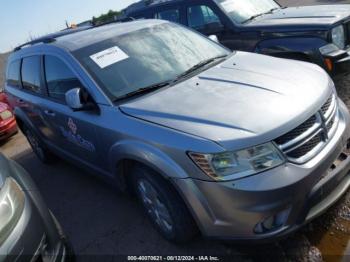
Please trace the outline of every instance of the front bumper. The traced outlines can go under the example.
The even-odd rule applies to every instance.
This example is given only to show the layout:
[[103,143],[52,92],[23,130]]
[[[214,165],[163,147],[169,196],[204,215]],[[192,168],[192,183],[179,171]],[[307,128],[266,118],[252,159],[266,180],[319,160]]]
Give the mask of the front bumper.
[[[338,128],[335,134],[324,149],[314,158],[302,166],[290,163],[250,177],[230,182],[211,182],[192,179],[178,179],[174,181],[180,193],[186,201],[204,236],[215,238],[244,241],[245,240],[272,241],[291,233],[322,213],[342,196],[350,186],[350,176],[348,172],[350,168],[350,155],[347,149],[350,133],[349,124],[350,126],[349,114],[344,104],[340,102],[339,114],[340,116]],[[256,228],[264,220],[280,214],[286,214],[281,224],[268,230],[257,233]]]
[[[329,54],[323,56],[324,64],[325,62],[325,67],[329,73],[330,72],[333,76],[340,76],[346,74],[350,72],[350,48],[347,48],[349,49],[336,51]],[[331,67],[332,66],[331,70],[326,62],[327,58],[330,62]]]
[[30,178],[24,173],[23,169],[16,164],[12,163],[14,166],[15,174],[14,178],[24,190],[25,194],[25,204],[23,212],[17,224],[5,241],[0,247],[0,261],[66,261],[67,252],[65,244],[60,234],[60,230],[56,224],[54,219],[45,204]]

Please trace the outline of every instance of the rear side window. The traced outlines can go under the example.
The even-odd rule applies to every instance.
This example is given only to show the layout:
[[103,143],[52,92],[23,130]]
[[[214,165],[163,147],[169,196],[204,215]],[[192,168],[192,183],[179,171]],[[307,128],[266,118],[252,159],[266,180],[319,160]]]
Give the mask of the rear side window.
[[54,56],[49,56],[45,56],[45,72],[46,80],[48,91],[49,96],[53,98],[61,101],[65,101],[65,96],[66,92],[74,88],[80,87],[82,86],[80,82],[75,75],[65,63],[60,59]]
[[193,6],[188,8],[188,26],[197,30],[203,29],[208,25],[215,23],[217,24],[221,24],[221,23],[218,17],[210,7],[203,5],[196,5],[198,6]]
[[180,18],[179,11],[178,9],[170,9],[172,10],[167,10],[156,13],[155,18],[160,19],[166,20],[169,21],[178,23],[180,22]]
[[9,66],[7,74],[7,85],[14,87],[19,87],[20,85],[20,60],[18,60],[13,62],[12,62]]
[[28,57],[23,59],[22,65],[22,69],[21,73],[22,77],[22,83],[23,89],[33,92],[38,93],[42,92],[41,91],[40,85],[41,73],[41,57],[39,56],[31,56],[33,57]]

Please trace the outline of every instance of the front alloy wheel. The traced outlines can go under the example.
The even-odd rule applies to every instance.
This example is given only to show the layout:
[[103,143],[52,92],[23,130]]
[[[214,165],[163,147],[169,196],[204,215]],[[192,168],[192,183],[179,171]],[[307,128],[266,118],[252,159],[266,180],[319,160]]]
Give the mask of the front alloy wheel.
[[173,222],[170,215],[169,211],[165,205],[160,198],[159,194],[156,190],[148,181],[142,179],[138,181],[138,189],[144,205],[147,211],[147,212],[160,228],[160,229],[166,233],[170,233],[173,228]]
[[192,239],[198,232],[198,230],[195,222],[183,200],[170,182],[145,166],[138,165],[133,168],[131,176],[134,191],[137,195],[142,205],[145,212],[148,216],[152,223],[163,237],[170,241],[177,243],[185,243]]

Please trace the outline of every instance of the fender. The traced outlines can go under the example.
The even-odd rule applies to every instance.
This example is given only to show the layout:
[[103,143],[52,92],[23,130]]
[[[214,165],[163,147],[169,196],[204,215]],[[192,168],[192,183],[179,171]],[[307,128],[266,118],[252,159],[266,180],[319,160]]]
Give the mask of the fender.
[[255,49],[256,53],[264,54],[278,57],[293,58],[293,56],[302,55],[306,57],[316,64],[323,65],[322,57],[318,49],[323,46],[328,44],[328,42],[321,38],[317,37],[285,37],[283,38],[276,38],[264,40],[258,43]]
[[136,161],[142,163],[151,168],[160,174],[166,179],[171,178],[188,178],[188,176],[184,170],[172,159],[166,154],[157,148],[152,146],[148,144],[137,141],[129,140],[125,140],[119,142],[112,147],[109,153],[109,159],[110,169],[115,175],[117,172],[117,167],[119,162],[126,159]]

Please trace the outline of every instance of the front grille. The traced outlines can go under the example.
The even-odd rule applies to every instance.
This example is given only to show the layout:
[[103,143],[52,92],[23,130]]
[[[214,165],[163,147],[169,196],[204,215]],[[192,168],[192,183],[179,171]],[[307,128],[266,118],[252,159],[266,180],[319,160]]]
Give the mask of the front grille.
[[329,97],[325,104],[321,107],[321,112],[324,114],[326,114],[328,111],[332,102],[333,98],[333,96],[332,96],[330,97]]
[[275,142],[278,144],[284,144],[296,138],[305,132],[309,129],[316,123],[316,119],[317,119],[315,115],[314,115],[302,124],[296,128],[284,135],[276,139]]
[[336,99],[336,97],[333,93],[322,106],[318,112],[293,130],[281,136],[274,141],[279,147],[291,162],[300,163],[305,163],[316,155],[333,135],[338,119],[338,113]]
[[326,125],[327,132],[330,132],[333,127],[336,120],[336,115],[334,115],[329,121]]
[[287,152],[288,157],[294,158],[297,159],[305,155],[315,148],[316,146],[322,142],[322,138],[320,134],[319,134],[315,136],[310,140],[301,146],[294,150],[288,153]]

